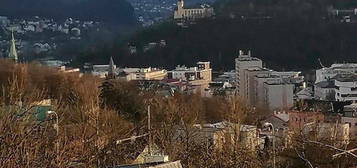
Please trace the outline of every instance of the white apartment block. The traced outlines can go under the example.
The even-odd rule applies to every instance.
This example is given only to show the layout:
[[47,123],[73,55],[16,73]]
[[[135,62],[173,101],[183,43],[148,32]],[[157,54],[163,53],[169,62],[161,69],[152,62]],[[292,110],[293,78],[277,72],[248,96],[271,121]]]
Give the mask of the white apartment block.
[[315,99],[320,100],[327,100],[331,101],[335,100],[335,84],[334,80],[326,80],[328,81],[323,81],[316,83],[315,82],[314,89],[314,95]]
[[353,63],[347,63],[343,64],[332,64],[331,67],[325,67],[321,69],[316,70],[316,79],[315,83],[320,83],[318,82],[325,81],[331,79],[337,75],[339,74],[343,75],[344,74],[353,74],[357,73],[357,64]]
[[264,89],[265,91],[264,96],[265,94],[264,100],[264,104],[267,105],[270,110],[279,110],[290,109],[294,104],[294,99],[293,101],[294,93],[294,84],[285,83],[285,82],[278,78],[277,77],[276,81],[271,80],[264,83]]
[[356,103],[357,101],[357,75],[353,75],[349,74],[350,75],[338,75],[334,77],[335,85],[335,100],[338,101],[350,101],[354,103]]
[[261,59],[255,57],[251,57],[251,53],[249,50],[248,54],[244,54],[240,49],[238,58],[235,59],[235,68],[237,76],[237,88],[238,94],[242,99],[246,99],[248,95],[247,90],[245,87],[247,87],[248,83],[247,82],[248,80],[246,74],[246,70],[252,69],[256,69],[263,68],[263,63]]
[[184,5],[184,0],[178,0],[177,3],[177,8],[174,12],[174,19],[177,20],[194,20],[200,18],[205,18],[210,17],[214,15],[214,9],[211,7],[207,5],[201,5],[200,7],[196,8],[185,8]]
[[251,56],[250,52],[246,55],[240,50],[240,54],[236,61],[237,86],[238,94],[246,103],[252,106],[266,107],[271,110],[279,110],[288,109],[293,106],[295,84],[299,84],[304,81],[302,76],[300,76],[301,72],[280,72],[272,70],[266,68],[262,68],[262,60]]
[[212,70],[210,66],[210,62],[198,62],[196,67],[189,67],[189,68],[185,66],[177,66],[176,69],[173,70],[168,72],[168,78],[171,79],[178,79],[183,81],[187,81],[192,85],[199,86],[203,88],[207,88],[209,84],[212,80]]

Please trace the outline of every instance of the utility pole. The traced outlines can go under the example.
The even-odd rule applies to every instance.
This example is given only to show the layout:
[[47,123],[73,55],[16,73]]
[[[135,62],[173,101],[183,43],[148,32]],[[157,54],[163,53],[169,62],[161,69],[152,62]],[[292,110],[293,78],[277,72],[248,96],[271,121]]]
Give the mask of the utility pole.
[[152,138],[151,131],[151,114],[150,109],[151,111],[151,107],[152,106],[148,105],[147,114],[148,112],[147,116],[148,114],[148,131],[149,141],[148,145],[149,155],[152,156],[151,149]]

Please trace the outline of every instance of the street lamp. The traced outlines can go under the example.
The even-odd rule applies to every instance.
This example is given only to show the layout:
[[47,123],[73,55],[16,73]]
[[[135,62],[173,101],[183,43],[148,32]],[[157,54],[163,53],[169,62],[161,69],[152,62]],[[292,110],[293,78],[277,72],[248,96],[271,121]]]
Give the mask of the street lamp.
[[272,128],[273,138],[273,168],[277,167],[276,166],[276,162],[275,149],[276,148],[275,143],[275,129],[272,123],[266,122],[265,124],[264,122],[264,127],[271,127]]
[[58,114],[54,111],[47,111],[47,114],[54,114],[56,118],[56,122],[55,126],[57,138],[56,147],[57,156],[57,160],[58,160],[59,150],[59,139],[58,141],[59,137],[59,119]]

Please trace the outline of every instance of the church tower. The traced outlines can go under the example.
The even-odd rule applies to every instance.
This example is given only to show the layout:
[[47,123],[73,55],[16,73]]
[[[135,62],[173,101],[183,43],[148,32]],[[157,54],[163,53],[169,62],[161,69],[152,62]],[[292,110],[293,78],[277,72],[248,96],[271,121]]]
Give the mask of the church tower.
[[17,64],[18,59],[18,55],[17,54],[15,41],[13,31],[12,32],[12,38],[10,42],[10,46],[8,55],[8,59],[14,60]]
[[116,65],[115,65],[112,57],[111,56],[109,63],[108,78],[113,79],[116,77],[115,71],[116,69]]
[[183,9],[184,7],[184,0],[178,0],[177,5],[178,9]]

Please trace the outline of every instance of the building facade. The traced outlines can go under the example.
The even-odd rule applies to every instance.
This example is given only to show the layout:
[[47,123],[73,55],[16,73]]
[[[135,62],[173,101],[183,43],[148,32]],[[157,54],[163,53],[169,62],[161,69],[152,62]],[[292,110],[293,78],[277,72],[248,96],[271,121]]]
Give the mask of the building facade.
[[339,74],[334,77],[335,83],[335,100],[338,101],[350,101],[354,103],[356,103],[357,101],[357,75],[348,74],[344,74],[344,75]]
[[335,87],[334,80],[325,80],[327,81],[323,81],[316,83],[315,82],[314,89],[314,95],[315,99],[320,100],[325,100],[330,101],[335,100]]
[[184,81],[188,81],[192,86],[196,86],[202,89],[203,88],[208,88],[209,84],[212,80],[212,70],[210,66],[210,62],[198,62],[196,67],[192,67],[188,68],[185,66],[178,66],[173,70],[168,72],[168,79],[176,79]]
[[294,85],[277,80],[278,81],[268,81],[264,83],[265,96],[264,99],[264,104],[268,106],[270,110],[287,110],[293,107],[294,103],[293,99],[294,95]]
[[246,75],[246,70],[252,69],[256,69],[263,68],[263,63],[261,59],[254,57],[251,56],[251,52],[249,51],[248,50],[248,54],[244,54],[244,52],[240,50],[238,58],[235,59],[235,67],[237,78],[237,92],[239,96],[243,99],[246,99],[248,96],[248,85],[249,75]]
[[288,122],[289,128],[290,130],[296,133],[300,133],[300,132],[305,130],[308,126],[312,124],[316,124],[324,122],[325,118],[323,114],[318,112],[304,112],[296,111],[292,111],[288,113],[289,115],[289,124]]
[[195,20],[195,19],[211,17],[214,15],[214,9],[211,7],[207,5],[201,5],[200,7],[194,8],[186,8],[184,5],[184,0],[178,0],[177,3],[177,8],[174,12],[174,19],[178,21],[181,20]]
[[128,81],[137,80],[162,80],[166,78],[167,76],[167,71],[163,69],[148,67],[150,68],[127,68],[119,69],[119,76],[120,78]]
[[339,74],[342,75],[355,74],[357,71],[357,64],[351,63],[346,63],[344,64],[332,64],[331,67],[325,67],[321,69],[316,70],[316,79],[315,83],[320,83],[318,82],[325,81],[331,79],[337,75]]

